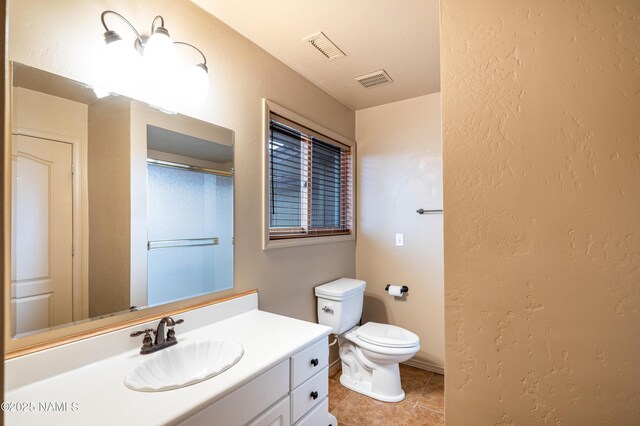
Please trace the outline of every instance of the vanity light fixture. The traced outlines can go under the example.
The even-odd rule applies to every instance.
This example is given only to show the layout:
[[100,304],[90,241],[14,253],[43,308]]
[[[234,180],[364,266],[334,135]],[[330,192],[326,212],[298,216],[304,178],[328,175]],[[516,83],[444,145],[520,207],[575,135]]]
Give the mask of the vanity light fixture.
[[[162,105],[181,103],[203,101],[209,86],[209,81],[206,55],[201,50],[190,43],[172,40],[165,26],[164,18],[158,14],[152,21],[150,35],[142,34],[122,15],[112,10],[105,10],[101,15],[101,22],[105,29],[104,38],[106,48],[102,59],[96,86],[97,90],[127,94],[135,93],[134,97],[138,97]],[[109,28],[105,20],[107,15],[112,15],[121,19],[136,34],[133,44],[124,40],[117,32]],[[176,46],[186,46],[192,48],[202,57],[202,61],[185,67],[184,62],[176,53]]]

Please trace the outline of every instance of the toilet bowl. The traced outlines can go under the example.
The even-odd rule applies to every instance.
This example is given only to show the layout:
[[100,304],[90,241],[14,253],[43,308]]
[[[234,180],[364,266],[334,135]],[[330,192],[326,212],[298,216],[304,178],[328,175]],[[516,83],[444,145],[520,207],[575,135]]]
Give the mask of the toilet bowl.
[[[407,360],[414,356],[420,349],[418,336],[402,328],[390,325],[370,322],[360,327],[355,327],[339,338],[340,356],[342,363],[342,374],[339,380],[343,386],[373,398],[387,402],[396,402],[401,401],[406,397],[401,385],[399,370],[399,363]],[[402,335],[402,338],[395,338],[393,342],[389,342],[382,336],[389,332]]]
[[385,402],[399,402],[406,397],[401,385],[399,363],[407,360],[416,354],[420,348],[419,337],[413,333],[400,327],[372,322],[357,326],[362,313],[362,302],[366,283],[360,280],[348,279],[340,279],[315,288],[318,299],[318,317],[321,324],[331,326],[338,337],[339,352],[342,365],[341,384],[349,389]]

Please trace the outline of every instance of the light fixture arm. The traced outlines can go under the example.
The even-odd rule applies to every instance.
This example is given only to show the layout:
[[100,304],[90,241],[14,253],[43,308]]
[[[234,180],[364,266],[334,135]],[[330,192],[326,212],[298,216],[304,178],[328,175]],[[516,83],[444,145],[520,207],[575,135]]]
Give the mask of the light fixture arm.
[[157,27],[156,26],[156,22],[159,18],[160,22],[160,27],[163,28],[164,28],[165,24],[164,23],[164,19],[160,14],[153,19],[151,26],[151,34],[154,34]]
[[186,42],[175,41],[174,44],[185,45],[190,47],[194,49],[202,56],[203,60],[203,64],[206,68],[207,61],[206,57],[202,51],[198,48],[191,44]]
[[108,27],[105,21],[105,17],[107,14],[111,14],[115,15],[124,21],[131,29],[136,35],[136,41],[140,43],[140,44],[144,44],[142,38],[140,34],[132,24],[125,18],[120,14],[114,11],[110,10],[106,10],[102,12],[101,16],[101,20],[102,24],[104,27],[106,32],[112,31],[108,28]]

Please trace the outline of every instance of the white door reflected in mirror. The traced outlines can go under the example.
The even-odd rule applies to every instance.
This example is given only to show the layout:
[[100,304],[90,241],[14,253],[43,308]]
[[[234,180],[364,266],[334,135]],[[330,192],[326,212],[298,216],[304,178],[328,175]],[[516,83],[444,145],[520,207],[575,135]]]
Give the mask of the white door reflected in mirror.
[[21,135],[14,135],[13,175],[14,179],[12,218],[15,231],[12,237],[12,287],[11,302],[15,315],[12,327],[16,336],[72,321],[72,294],[73,272],[72,258],[73,213],[72,146],[63,142]]

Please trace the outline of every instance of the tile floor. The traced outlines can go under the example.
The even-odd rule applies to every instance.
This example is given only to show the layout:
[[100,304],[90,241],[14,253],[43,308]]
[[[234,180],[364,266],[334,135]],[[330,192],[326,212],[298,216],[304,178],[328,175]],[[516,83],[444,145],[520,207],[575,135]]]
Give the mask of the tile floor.
[[339,369],[329,377],[329,411],[337,417],[340,426],[363,426],[384,425],[393,426],[444,425],[444,376],[401,364],[400,369],[402,385],[406,395],[405,400],[398,403],[387,403],[379,401],[349,390],[340,384],[339,379],[341,373]]

